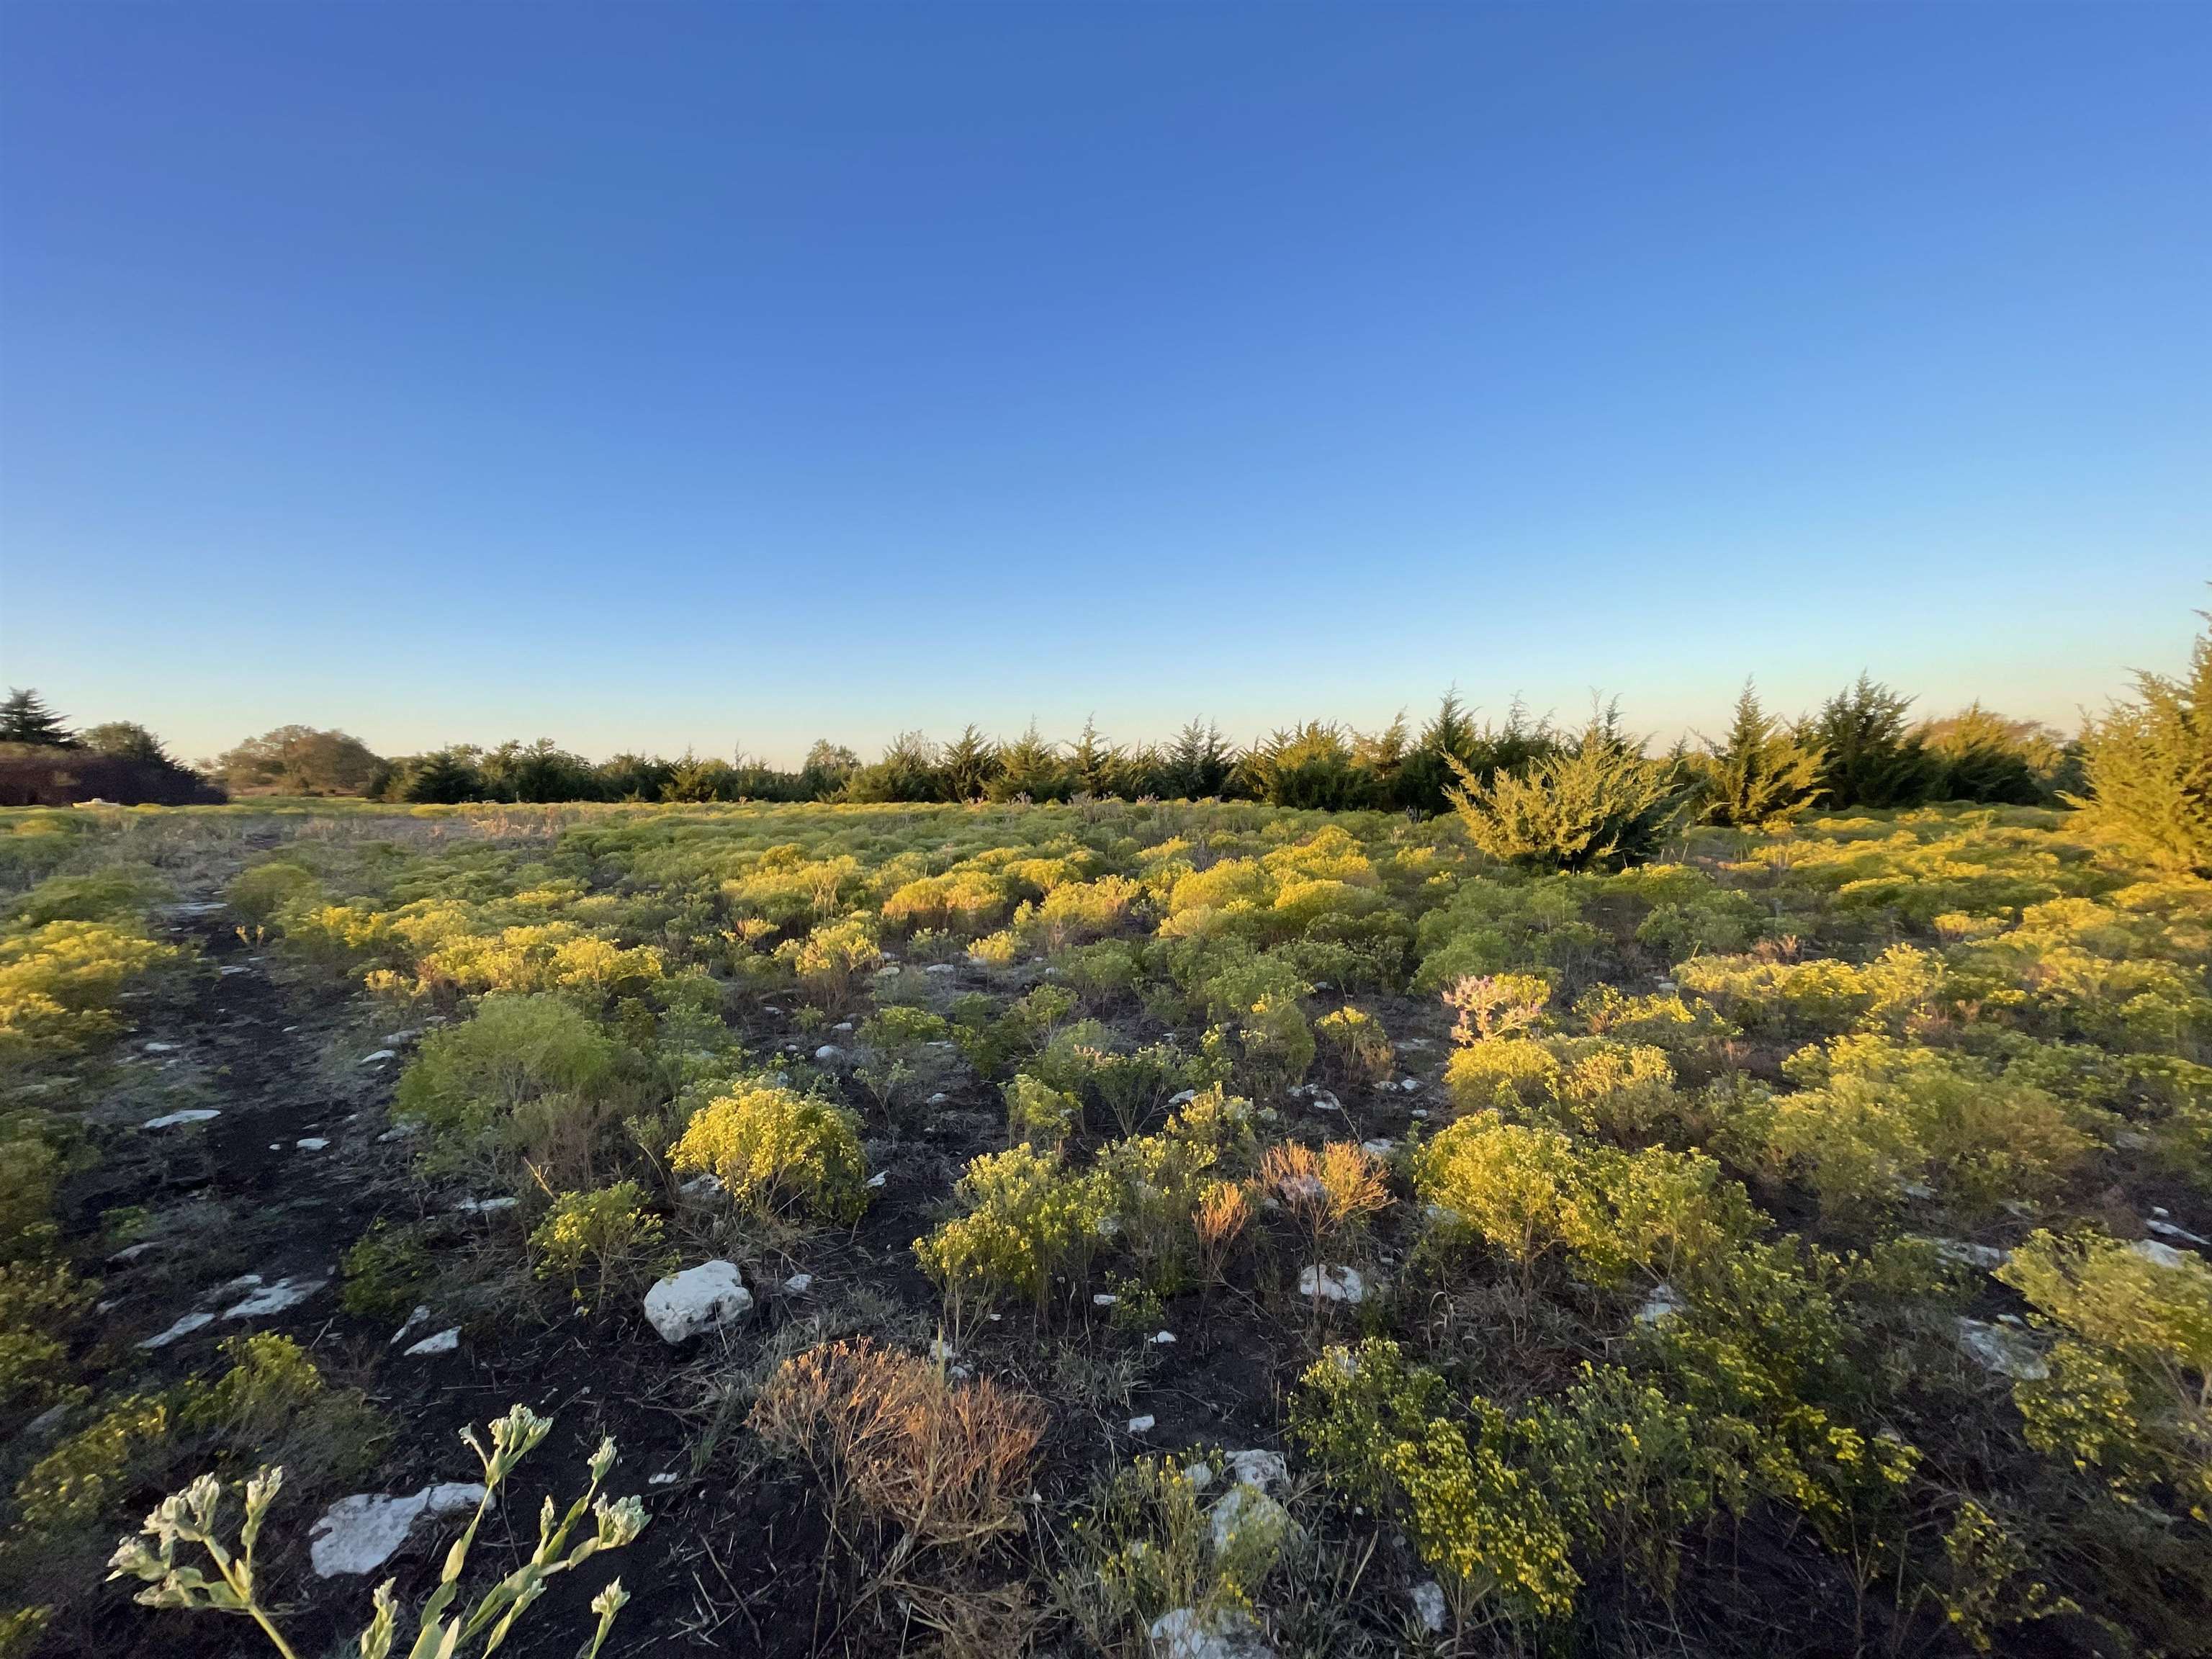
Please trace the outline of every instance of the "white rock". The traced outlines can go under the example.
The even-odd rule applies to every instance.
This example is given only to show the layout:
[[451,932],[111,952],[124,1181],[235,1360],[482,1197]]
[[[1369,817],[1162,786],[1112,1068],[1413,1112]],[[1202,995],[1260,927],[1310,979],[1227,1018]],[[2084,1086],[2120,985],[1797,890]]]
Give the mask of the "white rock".
[[2005,1265],[2010,1259],[2011,1252],[2006,1249],[1948,1238],[1935,1238],[1928,1241],[1934,1245],[1940,1258],[1953,1264],[1970,1266],[1993,1272]]
[[648,1479],[648,1486],[664,1486],[675,1484],[682,1478],[675,1471],[653,1474]]
[[377,1137],[378,1144],[386,1144],[414,1138],[421,1133],[421,1125],[411,1122],[404,1122],[394,1125]]
[[1352,1267],[1330,1264],[1322,1264],[1302,1268],[1298,1283],[1299,1294],[1307,1297],[1356,1305],[1364,1301],[1367,1291],[1362,1275]]
[[1208,1621],[1188,1607],[1171,1610],[1153,1622],[1148,1631],[1158,1659],[1264,1659],[1271,1651],[1249,1616],[1232,1608],[1222,1611]]
[[1436,1580],[1425,1580],[1413,1587],[1412,1599],[1415,1613],[1425,1630],[1432,1634],[1441,1634],[1445,1628],[1447,1614],[1445,1596],[1441,1586]]
[[1195,1491],[1204,1491],[1211,1486],[1214,1478],[1212,1469],[1206,1463],[1201,1462],[1190,1464],[1183,1471],[1185,1477]]
[[719,1258],[660,1279],[645,1294],[645,1316],[665,1341],[676,1345],[744,1316],[751,1309],[754,1298],[743,1283],[735,1264]]
[[1226,1459],[1236,1481],[1265,1491],[1288,1480],[1287,1463],[1280,1454],[1263,1449],[1244,1449],[1227,1453]]
[[885,1186],[887,1180],[887,1171],[878,1171],[870,1178],[866,1184],[869,1188],[881,1188]]
[[142,1241],[118,1250],[106,1259],[110,1265],[125,1265],[137,1261],[162,1248],[160,1241]]
[[1133,1436],[1149,1433],[1156,1425],[1156,1417],[1148,1413],[1132,1417],[1127,1421],[1127,1432]]
[[782,1290],[784,1294],[793,1296],[804,1295],[811,1290],[814,1277],[811,1273],[803,1272],[793,1275],[783,1283]]
[[936,975],[951,975],[957,972],[957,965],[951,963],[936,963],[928,965],[923,969],[926,974]]
[[401,1497],[362,1493],[338,1500],[311,1528],[311,1564],[318,1577],[362,1576],[377,1571],[401,1547],[416,1522],[425,1518],[439,1518],[474,1510],[486,1496],[483,1486],[465,1483],[443,1483]]
[[719,1195],[724,1191],[724,1185],[718,1176],[710,1172],[702,1174],[681,1184],[678,1190],[684,1196],[702,1199]]
[[202,1311],[185,1314],[161,1333],[142,1341],[137,1346],[143,1349],[154,1350],[162,1348],[212,1323],[216,1316],[210,1313]]
[[155,1041],[149,1041],[143,1045],[143,1052],[149,1054],[166,1054],[175,1052],[179,1045],[172,1042]]
[[2167,1244],[2151,1240],[2141,1240],[2131,1243],[2129,1248],[2136,1255],[2161,1267],[2171,1269],[2181,1268],[2197,1259]]
[[397,1057],[397,1051],[387,1048],[375,1050],[362,1057],[359,1063],[364,1066],[379,1064]]
[[457,1212],[467,1214],[488,1214],[502,1212],[518,1207],[520,1200],[511,1194],[485,1199],[467,1198],[459,1201],[455,1207]]
[[1398,1144],[1395,1140],[1389,1138],[1378,1138],[1362,1142],[1362,1150],[1376,1158],[1386,1160],[1395,1153]]
[[1196,1099],[1196,1091],[1189,1089],[1186,1089],[1171,1097],[1167,1103],[1171,1107],[1188,1103]]
[[1670,1284],[1662,1281],[1652,1289],[1635,1315],[1635,1322],[1641,1325],[1654,1325],[1677,1316],[1687,1304]]
[[2177,1239],[2185,1243],[2205,1246],[2212,1246],[2212,1240],[2182,1228],[2168,1221],[2152,1218],[2144,1223],[2147,1230],[2166,1238]]
[[1110,1307],[1117,1304],[1120,1298],[1118,1294],[1110,1292],[1095,1292],[1091,1298],[1093,1305],[1100,1307]]
[[429,1357],[454,1352],[458,1348],[461,1328],[454,1326],[417,1341],[403,1350],[404,1357]]
[[252,970],[246,966],[242,964],[225,964],[218,968],[219,976],[229,976],[248,973]]
[[1235,1483],[1212,1505],[1208,1518],[1215,1553],[1221,1556],[1239,1542],[1249,1550],[1256,1540],[1261,1549],[1272,1553],[1288,1534],[1292,1525],[1286,1508],[1256,1486],[1241,1481]]
[[1419,1079],[1409,1076],[1401,1079],[1397,1085],[1402,1092],[1410,1093],[1417,1091],[1420,1086]]
[[194,1125],[209,1121],[221,1115],[220,1110],[216,1109],[187,1109],[164,1115],[146,1121],[143,1126],[146,1129],[158,1130]]
[[848,1020],[838,1023],[832,1027],[834,1030],[842,1033],[851,1033],[855,1028],[854,1021]]
[[1987,1370],[2014,1380],[2036,1381],[2048,1376],[2048,1366],[2037,1346],[2023,1334],[2002,1326],[1963,1317],[1957,1321],[1960,1345]]
[[227,1319],[261,1317],[284,1311],[302,1303],[328,1285],[328,1277],[308,1277],[286,1278],[261,1287],[225,1311],[222,1316]]
[[949,1101],[950,1096],[942,1091],[932,1093],[927,1098],[927,1104],[935,1106],[945,1104]]
[[813,1057],[818,1063],[832,1063],[842,1057],[842,1052],[836,1045],[825,1043],[817,1048]]
[[1172,1346],[1177,1341],[1176,1336],[1172,1331],[1163,1329],[1153,1334],[1148,1340],[1151,1344],[1157,1346]]
[[431,1318],[431,1310],[428,1304],[418,1304],[391,1339],[388,1346],[398,1346]]
[[313,1152],[323,1150],[328,1147],[330,1142],[328,1139],[324,1137],[305,1137],[295,1140],[295,1145],[297,1149],[304,1151]]

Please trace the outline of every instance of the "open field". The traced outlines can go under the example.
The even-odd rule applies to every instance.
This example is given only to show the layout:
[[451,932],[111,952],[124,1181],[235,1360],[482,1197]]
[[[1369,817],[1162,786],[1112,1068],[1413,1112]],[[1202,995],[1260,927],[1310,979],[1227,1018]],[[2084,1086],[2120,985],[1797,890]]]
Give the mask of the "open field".
[[[0,813],[0,1426],[6,1440],[0,1653],[229,1654],[253,1635],[240,1620],[142,1608],[103,1577],[118,1537],[192,1477],[285,1466],[254,1566],[300,1655],[351,1645],[380,1579],[419,1606],[476,1498],[426,1497],[329,1577],[311,1559],[311,1524],[349,1496],[400,1498],[481,1474],[457,1432],[524,1404],[554,1424],[476,1531],[467,1594],[526,1561],[541,1492],[568,1502],[603,1435],[620,1447],[604,1492],[641,1500],[579,1525],[605,1547],[554,1576],[503,1651],[568,1656],[598,1622],[586,1605],[617,1573],[630,1598],[603,1651],[811,1654],[2201,1653],[2211,1650],[2212,887],[2142,869],[2063,811],[1991,807],[1809,818],[1775,833],[1695,828],[1621,873],[1524,874],[1479,854],[1455,819],[1110,799],[1061,805],[382,807],[357,803]],[[647,1316],[655,1283],[711,1261],[730,1266],[695,1333],[668,1341]]]

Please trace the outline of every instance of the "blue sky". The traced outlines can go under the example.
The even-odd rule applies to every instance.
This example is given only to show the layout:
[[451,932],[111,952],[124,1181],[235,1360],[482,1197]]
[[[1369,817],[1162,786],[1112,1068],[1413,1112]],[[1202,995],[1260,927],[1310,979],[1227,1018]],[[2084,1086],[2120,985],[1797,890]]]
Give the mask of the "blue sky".
[[75,719],[139,718],[196,756],[286,720],[345,726],[384,751],[545,733],[579,749],[797,752],[823,732],[869,749],[904,726],[1161,732],[1201,712],[1238,736],[1310,714],[1376,725],[1451,685],[1494,714],[1513,693],[1572,716],[1604,687],[1644,729],[1713,728],[1746,674],[1792,711],[1867,666],[1941,712],[1972,698],[2067,724],[2142,666],[2179,665],[2212,560],[2212,7],[749,6],[9,4],[0,29],[0,679],[38,685]]

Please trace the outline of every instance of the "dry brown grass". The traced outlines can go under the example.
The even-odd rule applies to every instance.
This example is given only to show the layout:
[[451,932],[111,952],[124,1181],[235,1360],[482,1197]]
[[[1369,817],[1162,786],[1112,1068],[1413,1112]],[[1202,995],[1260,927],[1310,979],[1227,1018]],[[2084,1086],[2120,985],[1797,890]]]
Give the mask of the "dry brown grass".
[[875,1518],[896,1524],[904,1535],[903,1553],[923,1546],[970,1550],[1019,1524],[1018,1504],[1025,1492],[1046,1416],[1036,1399],[986,1379],[953,1381],[939,1364],[860,1338],[819,1346],[784,1361],[756,1401],[750,1421],[769,1444],[814,1464],[830,1487],[833,1511],[848,1498]]

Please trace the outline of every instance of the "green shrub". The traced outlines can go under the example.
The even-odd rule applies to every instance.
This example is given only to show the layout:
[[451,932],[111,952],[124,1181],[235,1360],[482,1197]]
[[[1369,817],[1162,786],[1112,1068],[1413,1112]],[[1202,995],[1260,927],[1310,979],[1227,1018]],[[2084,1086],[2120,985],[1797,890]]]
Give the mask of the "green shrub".
[[918,1261],[946,1296],[1025,1296],[1043,1313],[1056,1277],[1078,1278],[1103,1236],[1113,1203],[1110,1182],[1099,1172],[1071,1173],[1054,1156],[1021,1145],[973,1159],[954,1189],[966,1212],[945,1221],[913,1246]]
[[1604,721],[1595,721],[1566,751],[1533,762],[1521,772],[1500,772],[1486,783],[1455,760],[1460,787],[1446,793],[1471,842],[1484,853],[1503,862],[1541,871],[1614,869],[1650,858],[1680,819],[1686,799],[1669,763],[1648,759]]
[[2057,1334],[2045,1376],[2016,1380],[2013,1390],[2032,1443],[2085,1471],[2095,1471],[2122,1495],[2172,1494],[2175,1505],[2200,1523],[2212,1522],[2212,1422],[2205,1406],[2212,1382],[2212,1269],[2200,1258],[2162,1247],[2130,1247],[2094,1233],[2062,1237],[2039,1231],[2016,1249],[1997,1275],[2028,1297],[2038,1327]]
[[1706,822],[1750,830],[1770,830],[1784,824],[1808,809],[1818,794],[1823,754],[1818,744],[1764,711],[1748,684],[1739,697],[1727,738],[1692,757],[1692,766],[1702,814]]
[[678,1173],[708,1172],[715,1176],[735,1200],[765,1214],[795,1207],[817,1218],[848,1224],[858,1219],[868,1202],[866,1161],[852,1115],[828,1103],[768,1082],[742,1082],[712,1099],[694,1115],[670,1153]]
[[664,1240],[660,1218],[646,1209],[647,1195],[636,1181],[626,1179],[605,1188],[561,1194],[529,1238],[538,1278],[564,1280],[580,1304],[603,1304],[609,1297],[622,1294],[658,1276],[672,1261]]
[[1389,1079],[1395,1064],[1395,1052],[1380,1020],[1361,1010],[1346,1006],[1315,1020],[1313,1031],[1322,1065],[1331,1077],[1343,1084],[1376,1085]]

